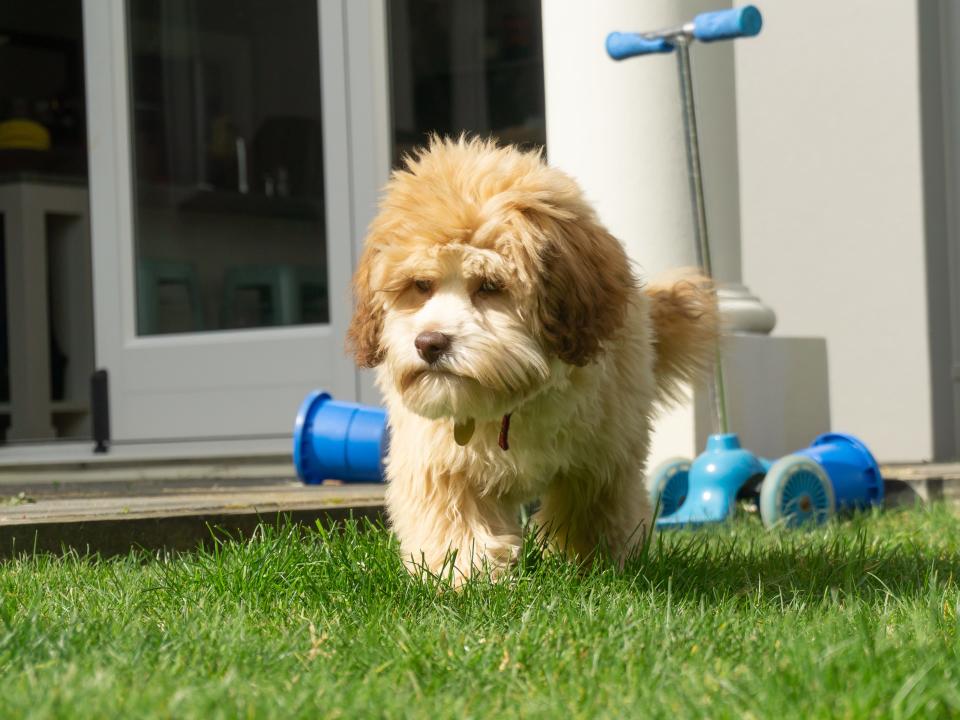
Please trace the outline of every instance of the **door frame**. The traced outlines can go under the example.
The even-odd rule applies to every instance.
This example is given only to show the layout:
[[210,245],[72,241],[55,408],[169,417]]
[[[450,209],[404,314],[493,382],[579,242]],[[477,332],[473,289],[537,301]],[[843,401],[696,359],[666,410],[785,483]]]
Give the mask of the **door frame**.
[[[275,436],[279,447],[289,445],[289,435],[278,426],[275,432],[248,431],[257,424],[256,410],[240,398],[269,401],[279,392],[296,392],[297,383],[311,382],[309,356],[318,364],[327,359],[338,396],[375,403],[377,396],[368,377],[359,375],[342,348],[351,306],[349,281],[367,223],[374,213],[376,193],[389,171],[389,128],[385,0],[359,3],[348,0],[318,0],[323,118],[326,216],[331,324],[324,326],[307,326],[146,337],[136,336],[132,163],[125,0],[83,0],[87,103],[96,363],[110,372],[111,423],[117,440],[204,440],[242,436]],[[181,414],[189,399],[234,428],[203,435],[183,416],[172,426],[170,416]],[[234,362],[198,373],[196,358],[228,352],[230,348],[244,348]],[[252,390],[248,379],[264,366],[277,370]],[[169,381],[172,376],[178,384],[174,393]],[[290,409],[290,426],[296,410],[295,404]],[[221,428],[208,419],[203,426]],[[324,342],[330,352],[316,351]]]
[[[392,143],[391,103],[389,75],[389,40],[387,26],[387,0],[343,0],[345,21],[347,84],[352,180],[352,202],[351,213],[354,269],[360,255],[368,226],[376,214],[380,193],[391,173]],[[358,370],[355,396],[359,402],[374,405],[382,404],[381,393],[375,388],[372,370]]]
[[932,0],[918,3],[919,103],[921,122],[921,145],[923,173],[924,230],[930,385],[931,460],[956,460],[960,451],[960,204],[957,193],[960,188],[960,50],[960,9],[950,0]]

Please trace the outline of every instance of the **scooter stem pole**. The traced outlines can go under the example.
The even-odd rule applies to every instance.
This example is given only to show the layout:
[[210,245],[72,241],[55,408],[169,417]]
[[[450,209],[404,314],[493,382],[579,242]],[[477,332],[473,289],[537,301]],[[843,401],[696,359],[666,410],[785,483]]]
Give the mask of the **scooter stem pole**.
[[[701,166],[689,47],[692,39],[683,33],[670,39],[675,46],[678,63],[690,187],[691,192],[694,227],[696,241],[695,245],[698,264],[712,280],[713,275],[708,233]],[[729,429],[722,358],[719,342],[716,351],[713,386],[711,392],[718,432],[726,435]]]

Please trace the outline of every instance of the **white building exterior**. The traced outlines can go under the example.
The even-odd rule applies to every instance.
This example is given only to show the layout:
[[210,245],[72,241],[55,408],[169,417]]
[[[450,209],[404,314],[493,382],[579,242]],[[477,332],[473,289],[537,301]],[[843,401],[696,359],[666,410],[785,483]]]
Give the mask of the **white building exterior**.
[[[947,235],[943,167],[944,150],[958,143],[955,119],[945,129],[940,118],[940,67],[948,70],[945,78],[957,78],[956,51],[945,40],[956,37],[956,4],[906,0],[881,3],[812,1],[766,3],[766,26],[755,42],[736,45],[736,67],[743,271],[750,284],[778,313],[777,333],[825,336],[829,355],[831,415],[834,427],[863,436],[885,460],[914,460],[952,457],[956,454],[951,339],[957,332],[957,315],[951,312],[949,287],[957,280],[956,234]],[[941,46],[955,55],[939,57]]]
[[[960,9],[952,0],[846,0],[773,0],[759,3],[765,25],[759,37],[692,48],[715,272],[737,328],[773,309],[777,322],[772,334],[733,335],[726,344],[733,425],[760,454],[780,455],[831,429],[859,435],[882,461],[952,459],[959,452],[956,379],[960,377],[960,203],[955,201],[960,150]],[[324,186],[305,213],[323,226],[317,238],[328,280],[325,322],[223,326],[208,302],[206,324],[168,334],[144,331],[142,259],[168,268],[146,250],[180,252],[179,291],[193,292],[190,258],[205,283],[223,256],[236,265],[257,263],[262,228],[305,210],[301,205],[263,205],[283,176],[252,179],[256,203],[218,230],[220,245],[202,245],[208,215],[189,215],[187,226],[157,222],[152,233],[141,233],[137,173],[149,176],[149,153],[138,147],[134,101],[145,65],[136,63],[130,37],[154,20],[176,29],[156,41],[139,39],[143,57],[190,55],[199,41],[181,28],[203,23],[199,7],[156,19],[146,10],[136,24],[124,0],[81,0],[89,175],[70,187],[89,201],[46,247],[52,250],[88,237],[92,271],[81,283],[68,278],[80,255],[64,253],[50,281],[91,297],[44,308],[43,267],[44,253],[9,250],[22,237],[7,231],[7,293],[16,302],[59,318],[90,367],[74,359],[65,399],[45,398],[49,374],[42,335],[31,335],[32,355],[10,363],[28,382],[15,385],[9,404],[0,396],[0,416],[12,416],[7,439],[49,440],[67,424],[85,440],[69,450],[35,443],[0,448],[0,463],[89,456],[89,397],[82,380],[94,366],[108,370],[113,439],[152,447],[153,455],[194,456],[230,445],[232,452],[286,453],[297,400],[319,384],[345,399],[378,402],[368,373],[357,372],[342,348],[350,308],[349,279],[380,188],[397,153],[419,137],[418,98],[448,86],[423,84],[421,60],[411,60],[434,19],[412,0],[317,0],[312,40],[320,88]],[[451,122],[527,142],[543,133],[543,117],[502,118],[505,106],[494,107],[498,77],[525,75],[514,105],[538,90],[528,56],[542,54],[548,160],[578,177],[606,224],[626,245],[644,277],[693,261],[692,226],[675,61],[670,55],[613,62],[603,50],[607,32],[658,29],[723,5],[723,0],[544,0],[512,15],[509,4],[456,0],[447,6]],[[227,88],[238,96],[257,59],[282,55],[276,36],[259,27],[272,50],[258,54],[243,33],[207,27],[204,36]],[[245,162],[257,152],[252,135],[276,104],[277,88],[261,81],[261,89],[235,111],[239,131],[218,118],[196,117],[198,137],[214,126]],[[653,460],[697,451],[711,423],[700,391],[695,404],[675,409],[660,422]],[[176,213],[213,198],[220,209],[238,204],[202,179],[165,190]],[[313,262],[313,237],[297,229],[294,260],[269,260],[276,278],[286,278],[283,262]],[[31,179],[0,178],[0,199],[20,197],[37,183]],[[205,86],[197,80],[172,98],[201,97]],[[9,323],[17,337],[27,337],[38,321]],[[221,285],[209,285],[207,295],[221,301]],[[495,21],[503,31],[494,37],[483,28]],[[501,58],[497,77],[487,61]]]
[[[948,234],[945,148],[956,150],[955,114],[944,123],[940,97],[949,99],[957,51],[942,40],[956,24],[957,12],[950,4],[904,0],[886,3],[816,1],[760,3],[765,25],[759,37],[692,49],[703,143],[708,213],[719,281],[743,282],[777,314],[774,338],[825,338],[829,362],[829,416],[820,408],[808,408],[811,421],[795,429],[800,436],[828,418],[831,429],[860,435],[883,460],[926,460],[956,455],[951,345],[956,326],[949,295],[957,264],[955,236]],[[691,0],[604,3],[599,6],[544,0],[548,141],[551,160],[576,174],[614,232],[625,241],[635,260],[651,274],[676,264],[691,264],[692,242],[676,243],[691,233],[675,63],[670,56],[645,57],[612,64],[600,50],[608,30],[649,30],[673,25],[718,4]],[[824,380],[806,345],[800,355],[778,353],[770,362],[794,364],[801,386],[779,396],[768,386],[759,399],[744,399],[750,417],[741,417],[741,425],[781,426]],[[653,460],[695,447],[692,412],[669,416]],[[732,393],[749,392],[749,378]],[[769,347],[755,338],[752,348]]]

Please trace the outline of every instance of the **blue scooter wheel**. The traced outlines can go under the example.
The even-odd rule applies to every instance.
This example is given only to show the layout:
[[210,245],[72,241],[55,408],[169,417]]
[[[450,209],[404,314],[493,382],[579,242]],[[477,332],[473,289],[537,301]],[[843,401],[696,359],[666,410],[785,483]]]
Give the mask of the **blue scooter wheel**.
[[835,498],[832,484],[822,467],[810,458],[796,454],[783,457],[771,466],[762,483],[760,495],[760,511],[763,522],[769,528],[776,526],[795,527],[810,523],[817,524],[823,523],[835,513]]
[[673,458],[663,462],[655,468],[651,475],[650,486],[650,495],[651,505],[656,509],[659,501],[658,516],[667,516],[676,512],[686,500],[689,490],[689,473],[691,465],[691,460],[683,458]]

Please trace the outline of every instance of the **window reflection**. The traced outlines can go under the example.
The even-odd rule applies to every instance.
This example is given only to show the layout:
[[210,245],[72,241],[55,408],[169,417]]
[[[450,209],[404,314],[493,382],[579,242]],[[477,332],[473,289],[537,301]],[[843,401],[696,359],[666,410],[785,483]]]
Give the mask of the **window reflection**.
[[166,0],[159,2],[128,2],[134,147],[138,316],[139,335],[329,322],[323,196],[323,164],[317,0]]
[[528,146],[545,146],[544,97],[540,0],[390,0],[389,6],[391,97],[395,164],[408,150],[423,144],[430,132],[453,136],[463,131],[484,135],[495,135],[503,141]]

